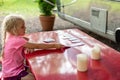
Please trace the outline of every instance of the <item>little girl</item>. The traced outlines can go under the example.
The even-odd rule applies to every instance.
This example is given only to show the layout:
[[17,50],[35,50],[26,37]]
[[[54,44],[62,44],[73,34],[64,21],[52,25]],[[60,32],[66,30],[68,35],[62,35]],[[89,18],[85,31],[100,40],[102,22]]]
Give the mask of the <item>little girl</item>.
[[26,29],[24,20],[21,16],[17,15],[8,15],[8,17],[7,15],[3,21],[2,26],[2,34],[1,32],[2,36],[2,72],[4,80],[35,80],[33,75],[25,70],[24,63],[24,58],[25,60],[24,53],[25,48],[33,49],[35,49],[33,48],[40,49],[57,48],[58,49],[63,47],[63,45],[59,44],[55,43],[57,44],[46,44],[42,43],[40,44],[27,42],[29,41],[27,39],[23,37],[25,33],[25,29]]

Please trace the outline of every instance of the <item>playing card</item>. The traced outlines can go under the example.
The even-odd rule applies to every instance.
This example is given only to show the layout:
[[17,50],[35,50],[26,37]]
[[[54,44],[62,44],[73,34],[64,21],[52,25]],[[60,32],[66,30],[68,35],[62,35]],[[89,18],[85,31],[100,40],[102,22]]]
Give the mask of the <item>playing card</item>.
[[51,38],[47,38],[49,39],[45,39],[44,42],[49,43],[50,42],[54,42],[55,40]]

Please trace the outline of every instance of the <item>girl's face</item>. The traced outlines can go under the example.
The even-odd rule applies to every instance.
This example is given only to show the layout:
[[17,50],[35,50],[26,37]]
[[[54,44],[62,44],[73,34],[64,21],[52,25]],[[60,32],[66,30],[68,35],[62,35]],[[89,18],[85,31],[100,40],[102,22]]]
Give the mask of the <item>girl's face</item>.
[[23,36],[25,33],[25,29],[26,29],[24,21],[20,21],[20,23],[18,27],[17,28],[17,34],[21,36]]

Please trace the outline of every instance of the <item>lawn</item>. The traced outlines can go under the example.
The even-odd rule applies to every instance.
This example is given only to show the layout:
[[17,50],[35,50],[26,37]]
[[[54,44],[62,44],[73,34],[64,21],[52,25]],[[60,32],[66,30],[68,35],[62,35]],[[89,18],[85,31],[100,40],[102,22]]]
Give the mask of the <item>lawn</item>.
[[[3,3],[0,2],[0,15],[6,15],[10,13],[17,13],[22,14],[28,17],[29,16],[34,17],[39,15],[39,10],[37,2],[34,2],[34,0],[3,0],[5,2]],[[100,5],[105,5],[109,7],[110,7],[110,11],[120,11],[120,4],[119,2],[115,2],[106,0],[77,0],[76,2],[71,5],[65,7],[65,12],[69,13],[69,14],[71,13],[72,15],[72,12],[75,12],[79,10],[85,9],[89,7],[91,6],[89,5],[94,3]],[[64,4],[70,3],[72,0],[61,0],[61,3]],[[2,0],[0,0],[1,2]]]
[[12,13],[17,13],[22,14],[26,16],[32,16],[30,17],[34,16],[33,17],[39,14],[39,10],[37,2],[35,2],[32,0],[4,0],[4,1],[3,5],[1,2],[2,5],[0,7],[0,15],[6,15]]
[[[6,15],[10,13],[17,13],[25,15],[26,17],[30,17],[28,16],[34,17],[39,15],[39,10],[37,2],[34,2],[34,0],[4,0],[4,1],[3,5],[1,2],[0,9],[0,15]],[[72,7],[71,9],[74,11],[75,10],[79,10],[77,9],[82,8],[86,6],[86,4],[87,6],[90,0],[85,0],[87,1],[81,0],[76,0],[78,1],[73,4],[67,7],[73,6]],[[71,2],[73,0],[61,0],[62,4],[66,4]],[[69,12],[69,9],[65,10]],[[79,6],[80,4],[80,8]]]

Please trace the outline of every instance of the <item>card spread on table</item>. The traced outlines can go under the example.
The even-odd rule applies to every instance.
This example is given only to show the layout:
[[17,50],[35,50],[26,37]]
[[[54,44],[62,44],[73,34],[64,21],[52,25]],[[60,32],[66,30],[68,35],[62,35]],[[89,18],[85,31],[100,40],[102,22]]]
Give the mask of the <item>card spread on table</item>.
[[71,47],[81,46],[85,44],[82,42],[78,43],[77,43],[69,45]]
[[47,38],[49,39],[45,39],[44,42],[50,43],[48,42],[54,42],[55,40],[51,38]]
[[70,41],[73,43],[78,43],[82,42],[78,39]]
[[73,37],[68,39],[71,41],[76,40],[78,40],[78,39]]
[[69,37],[65,36],[61,37],[64,39],[69,39]]

